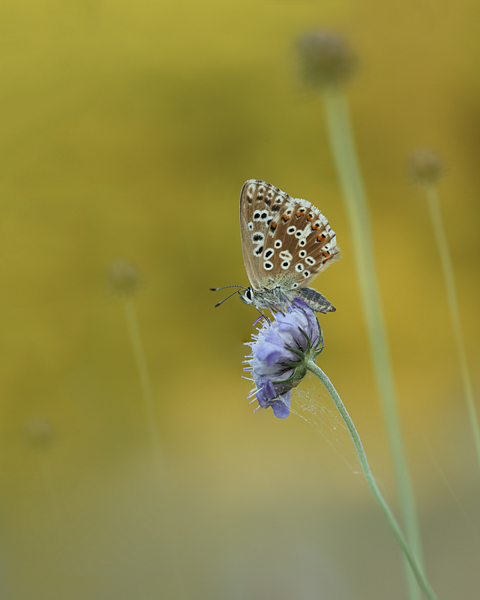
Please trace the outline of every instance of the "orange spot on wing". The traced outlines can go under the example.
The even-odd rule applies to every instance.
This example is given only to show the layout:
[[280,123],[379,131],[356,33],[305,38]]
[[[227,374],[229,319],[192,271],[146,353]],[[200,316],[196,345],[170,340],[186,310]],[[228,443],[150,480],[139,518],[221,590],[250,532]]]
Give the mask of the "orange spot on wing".
[[310,214],[308,215],[307,216],[307,220],[309,221],[313,221],[314,217]]
[[289,220],[289,217],[285,212],[282,217],[282,218],[285,222]]
[[271,225],[271,229],[274,230],[276,229],[277,225],[277,223],[276,222],[272,222]]

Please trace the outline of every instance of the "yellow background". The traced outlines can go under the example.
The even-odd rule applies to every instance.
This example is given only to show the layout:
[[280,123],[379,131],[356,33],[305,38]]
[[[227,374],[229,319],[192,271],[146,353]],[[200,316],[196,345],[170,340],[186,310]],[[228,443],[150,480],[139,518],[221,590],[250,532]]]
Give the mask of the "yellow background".
[[[0,597],[13,600],[248,599],[395,600],[405,598],[402,562],[395,542],[359,473],[347,436],[332,416],[315,428],[294,416],[282,421],[248,404],[249,383],[241,379],[243,355],[257,313],[234,298],[214,311],[222,292],[210,293],[209,287],[247,282],[240,247],[238,200],[242,184],[249,178],[265,179],[292,195],[309,199],[329,217],[344,257],[314,282],[338,310],[320,318],[327,345],[318,362],[336,385],[359,430],[381,488],[398,514],[392,468],[373,376],[353,264],[351,237],[327,141],[321,99],[303,89],[296,73],[293,49],[297,36],[317,26],[344,32],[359,55],[360,69],[348,89],[352,116],[370,204],[377,262],[406,443],[420,515],[428,575],[440,598],[479,598],[479,479],[448,316],[444,287],[424,194],[408,181],[407,162],[412,149],[425,144],[441,154],[448,169],[439,191],[455,266],[467,349],[477,396],[479,390],[480,62],[479,8],[474,2],[414,0],[317,2],[167,2],[160,0],[3,0],[0,12],[0,241],[1,391],[0,414]],[[152,383],[164,467],[150,461],[140,389],[121,301],[110,295],[103,278],[108,263],[121,257],[137,265],[143,281],[135,301]],[[49,448],[35,448],[26,433],[33,419],[45,419],[55,434]],[[297,390],[327,407],[329,400],[311,378]]]

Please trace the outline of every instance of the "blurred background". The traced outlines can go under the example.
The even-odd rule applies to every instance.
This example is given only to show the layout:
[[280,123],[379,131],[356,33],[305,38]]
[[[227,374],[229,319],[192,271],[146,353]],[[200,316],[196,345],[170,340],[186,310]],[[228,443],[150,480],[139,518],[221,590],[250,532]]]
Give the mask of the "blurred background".
[[[402,561],[393,536],[361,477],[350,443],[319,384],[309,377],[297,391],[297,402],[318,404],[313,426],[294,415],[278,421],[270,410],[254,413],[246,398],[251,386],[241,379],[244,353],[257,313],[234,298],[214,311],[224,292],[210,293],[209,287],[247,283],[240,246],[238,203],[241,187],[248,178],[264,179],[296,197],[307,198],[328,216],[344,258],[318,277],[314,285],[337,307],[337,313],[319,316],[327,346],[318,361],[338,389],[359,430],[379,484],[398,515],[397,491],[373,375],[354,267],[350,232],[327,140],[321,97],[306,90],[297,74],[294,51],[297,36],[316,27],[342,32],[358,53],[360,67],[348,90],[359,154],[370,202],[377,262],[407,450],[418,505],[429,577],[440,598],[479,598],[480,481],[453,342],[441,271],[424,194],[408,180],[408,155],[419,146],[429,146],[442,157],[448,170],[438,189],[455,266],[467,350],[477,396],[479,392],[480,139],[479,10],[475,2],[348,0],[316,2],[155,2],[151,0],[4,0],[0,9],[1,147],[0,290],[1,339],[0,466],[0,597],[10,600],[206,599],[259,600],[398,600],[406,598]],[[146,417],[123,301],[107,286],[105,274],[110,262],[124,258],[138,268],[139,286],[133,300],[151,382],[154,416]],[[152,453],[152,429],[159,447]]]

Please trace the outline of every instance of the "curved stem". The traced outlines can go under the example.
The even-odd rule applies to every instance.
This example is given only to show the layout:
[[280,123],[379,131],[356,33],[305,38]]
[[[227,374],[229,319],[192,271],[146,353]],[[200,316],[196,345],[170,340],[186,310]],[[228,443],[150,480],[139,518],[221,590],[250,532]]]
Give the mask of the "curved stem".
[[370,468],[361,440],[352,420],[335,388],[325,373],[313,362],[309,362],[306,367],[320,379],[330,395],[347,427],[355,447],[364,474],[368,485],[373,495],[386,517],[392,531],[403,553],[411,568],[420,587],[429,600],[438,600],[436,595],[428,581],[419,562],[408,546],[404,536],[396,519],[380,491]]

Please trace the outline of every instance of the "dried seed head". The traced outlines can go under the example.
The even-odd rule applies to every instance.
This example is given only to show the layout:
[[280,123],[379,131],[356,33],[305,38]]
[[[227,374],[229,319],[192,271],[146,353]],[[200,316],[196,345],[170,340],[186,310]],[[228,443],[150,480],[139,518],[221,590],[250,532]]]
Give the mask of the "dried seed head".
[[357,60],[347,40],[339,33],[317,30],[305,34],[297,40],[297,49],[299,57],[299,66],[302,77],[307,85],[313,88],[321,88],[342,83],[348,79],[355,72]]
[[438,180],[444,174],[445,170],[444,166],[437,154],[430,150],[425,148],[419,148],[413,152],[410,158],[410,173],[413,180],[416,183],[423,186],[434,185]]
[[132,264],[122,259],[119,259],[114,261],[108,266],[106,275],[108,287],[118,296],[126,296],[134,294],[139,287],[140,281],[138,269]]

